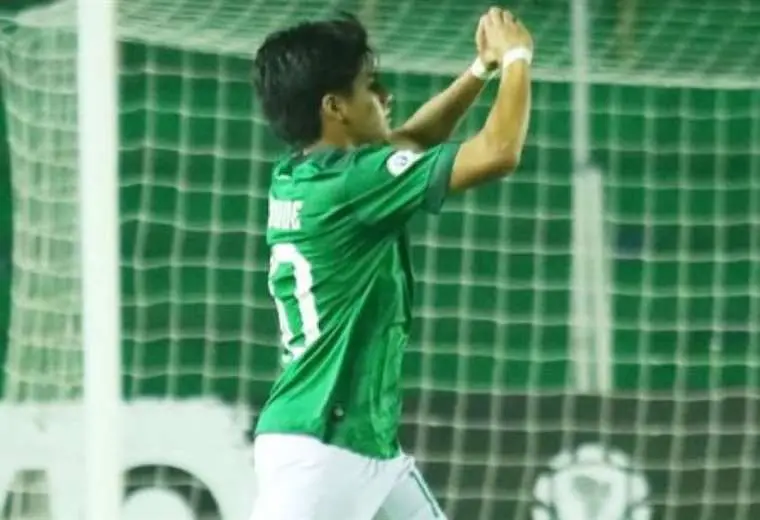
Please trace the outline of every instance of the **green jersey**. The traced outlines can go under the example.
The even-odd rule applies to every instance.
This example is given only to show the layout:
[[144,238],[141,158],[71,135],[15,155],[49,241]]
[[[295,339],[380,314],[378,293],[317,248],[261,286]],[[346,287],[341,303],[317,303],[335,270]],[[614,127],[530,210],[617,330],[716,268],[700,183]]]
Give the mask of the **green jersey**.
[[397,435],[401,411],[401,363],[410,332],[413,282],[405,225],[416,211],[438,212],[446,193],[458,144],[446,143],[421,153],[397,150],[388,146],[367,146],[351,150],[319,149],[305,156],[298,153],[275,166],[269,197],[267,241],[271,249],[269,287],[278,313],[282,345],[289,359],[275,384],[258,420],[256,433],[297,433],[317,437],[325,442],[371,457],[388,458],[398,453]]

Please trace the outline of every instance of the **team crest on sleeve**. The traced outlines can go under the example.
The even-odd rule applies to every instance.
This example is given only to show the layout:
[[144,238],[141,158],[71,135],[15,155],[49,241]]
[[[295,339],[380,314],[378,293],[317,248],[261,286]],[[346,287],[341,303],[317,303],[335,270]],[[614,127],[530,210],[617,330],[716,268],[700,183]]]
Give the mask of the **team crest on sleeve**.
[[387,168],[390,174],[395,177],[399,176],[406,172],[411,166],[421,158],[423,154],[410,150],[401,150],[392,154],[388,159],[386,163]]

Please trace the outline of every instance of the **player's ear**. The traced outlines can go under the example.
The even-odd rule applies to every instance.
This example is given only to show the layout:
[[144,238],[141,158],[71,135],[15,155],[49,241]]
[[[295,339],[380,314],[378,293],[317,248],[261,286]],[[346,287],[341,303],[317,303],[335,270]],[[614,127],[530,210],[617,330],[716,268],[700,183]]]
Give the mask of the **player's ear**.
[[347,119],[346,108],[342,100],[338,95],[331,93],[326,93],[322,99],[321,108],[323,115],[327,118],[343,124]]

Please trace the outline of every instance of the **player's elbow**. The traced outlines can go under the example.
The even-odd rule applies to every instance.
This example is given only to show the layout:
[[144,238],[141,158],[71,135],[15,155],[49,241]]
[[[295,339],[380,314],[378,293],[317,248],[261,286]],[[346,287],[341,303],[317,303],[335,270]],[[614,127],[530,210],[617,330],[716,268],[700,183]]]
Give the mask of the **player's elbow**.
[[522,146],[515,140],[502,141],[493,139],[487,139],[484,154],[485,161],[488,165],[491,175],[495,177],[506,177],[513,173],[517,168],[520,162],[522,153]]
[[488,144],[483,139],[475,138],[463,144],[455,160],[450,184],[450,188],[454,191],[460,191],[506,177],[514,171],[520,162],[521,148],[498,143]]
[[502,125],[495,119],[490,119],[476,138],[480,141],[483,153],[487,159],[499,172],[503,176],[507,176],[516,170],[520,162],[528,128],[528,113],[526,109],[524,118],[512,117],[507,118],[507,124]]
[[493,160],[496,174],[501,177],[505,177],[513,173],[519,165],[521,157],[521,149],[514,147],[506,147],[495,152]]

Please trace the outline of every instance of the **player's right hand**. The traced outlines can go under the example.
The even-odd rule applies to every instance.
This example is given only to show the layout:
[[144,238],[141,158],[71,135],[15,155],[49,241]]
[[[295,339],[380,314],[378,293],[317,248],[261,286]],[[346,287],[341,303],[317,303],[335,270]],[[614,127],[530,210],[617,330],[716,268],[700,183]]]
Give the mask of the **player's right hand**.
[[508,11],[497,7],[493,7],[482,17],[481,22],[486,46],[499,56],[514,48],[523,47],[533,50],[533,40],[527,28]]

